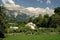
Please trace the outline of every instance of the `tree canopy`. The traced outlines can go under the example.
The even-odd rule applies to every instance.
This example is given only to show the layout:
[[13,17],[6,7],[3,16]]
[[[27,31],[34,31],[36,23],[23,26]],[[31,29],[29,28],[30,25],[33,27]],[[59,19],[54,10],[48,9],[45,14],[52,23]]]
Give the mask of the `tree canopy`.
[[6,15],[4,11],[6,9],[2,6],[0,6],[0,38],[3,38],[4,36],[5,29],[6,25]]
[[54,9],[55,14],[59,14],[60,16],[60,7],[58,7]]

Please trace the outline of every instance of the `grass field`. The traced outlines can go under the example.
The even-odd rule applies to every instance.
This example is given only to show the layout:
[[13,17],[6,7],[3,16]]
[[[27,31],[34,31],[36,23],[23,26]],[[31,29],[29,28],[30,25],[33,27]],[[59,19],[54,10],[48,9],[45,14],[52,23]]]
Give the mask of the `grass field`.
[[46,34],[34,35],[23,35],[19,34],[21,35],[12,35],[8,36],[3,40],[60,40],[60,34]]

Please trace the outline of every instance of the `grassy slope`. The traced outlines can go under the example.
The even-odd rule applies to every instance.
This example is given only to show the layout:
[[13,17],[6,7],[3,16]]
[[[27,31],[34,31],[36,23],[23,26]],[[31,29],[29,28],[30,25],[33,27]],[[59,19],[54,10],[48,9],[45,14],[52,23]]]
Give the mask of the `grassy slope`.
[[60,35],[58,34],[41,34],[39,35],[18,35],[8,36],[3,40],[60,40]]

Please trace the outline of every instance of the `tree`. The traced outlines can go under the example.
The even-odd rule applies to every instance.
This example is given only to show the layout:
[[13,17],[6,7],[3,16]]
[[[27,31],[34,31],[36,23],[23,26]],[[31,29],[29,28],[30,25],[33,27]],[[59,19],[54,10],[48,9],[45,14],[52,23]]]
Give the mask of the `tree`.
[[30,17],[28,22],[32,22],[34,20],[32,19],[34,18]]
[[59,26],[60,26],[60,16],[56,14],[55,14],[51,16],[49,20],[49,21],[48,25],[49,23],[49,27],[51,27],[55,28]]
[[49,15],[47,14],[45,15],[44,16],[42,23],[42,27],[48,27],[48,25]]
[[6,15],[4,11],[5,8],[2,6],[0,6],[0,38],[4,38],[4,34],[6,25]]
[[54,12],[56,13],[54,14],[49,18],[49,22],[48,23],[49,27],[51,27],[55,28],[60,27],[60,7],[56,7],[58,8],[55,8]]
[[43,18],[41,14],[37,17],[35,19],[34,17],[33,23],[37,25],[39,27],[43,26],[41,24],[43,20]]
[[60,15],[60,7],[58,7],[54,9],[55,14],[56,14]]

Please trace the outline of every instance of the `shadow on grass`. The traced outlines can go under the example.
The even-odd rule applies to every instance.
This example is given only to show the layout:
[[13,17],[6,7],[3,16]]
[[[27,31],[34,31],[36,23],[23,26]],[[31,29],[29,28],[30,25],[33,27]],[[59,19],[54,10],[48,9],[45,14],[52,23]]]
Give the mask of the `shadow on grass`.
[[0,38],[0,40],[3,40],[3,38]]

